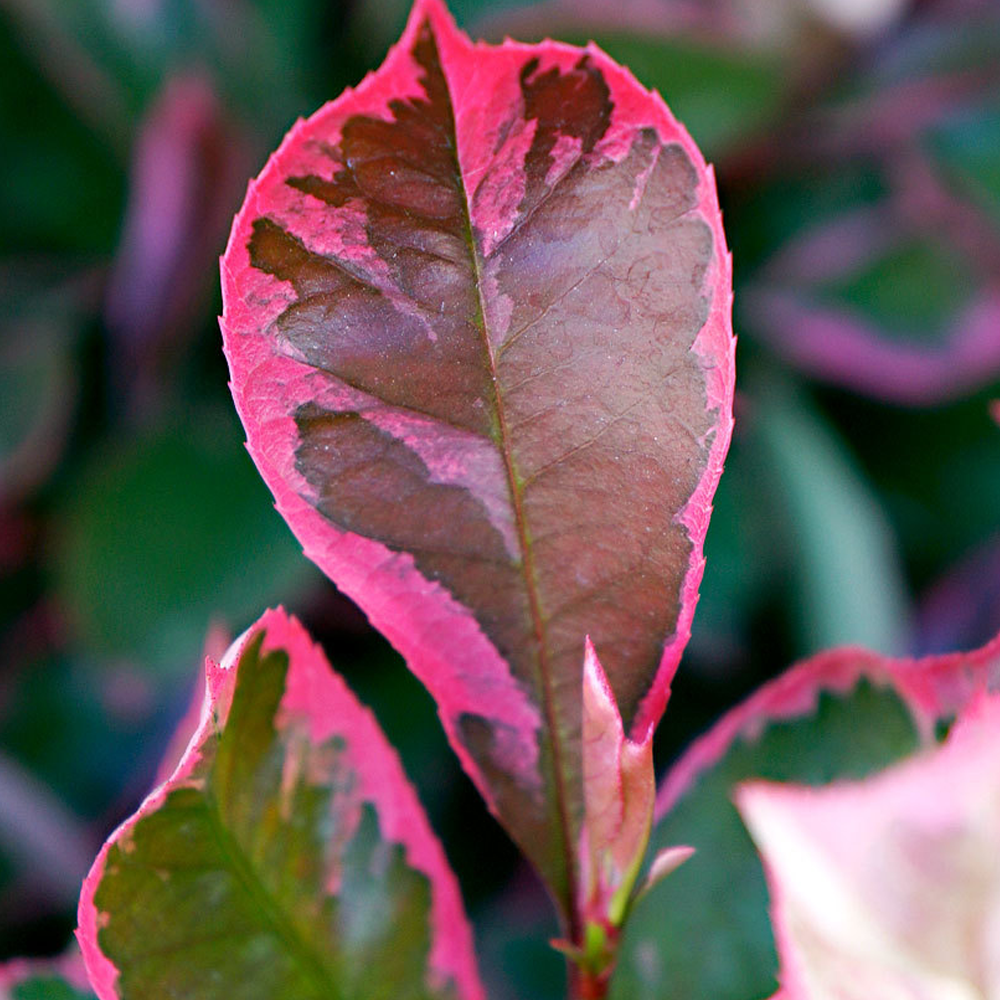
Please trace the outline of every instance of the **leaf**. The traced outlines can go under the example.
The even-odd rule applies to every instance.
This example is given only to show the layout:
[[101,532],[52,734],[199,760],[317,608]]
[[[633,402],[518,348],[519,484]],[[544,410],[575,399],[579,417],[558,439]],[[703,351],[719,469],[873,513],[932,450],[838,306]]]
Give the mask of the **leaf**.
[[273,513],[251,465],[236,446],[236,423],[228,412],[206,407],[166,426],[142,432],[92,457],[65,495],[59,519],[64,529],[56,552],[58,592],[87,651],[101,658],[136,660],[161,675],[176,680],[186,664],[196,662],[208,622],[216,615],[228,621],[248,620],[264,603],[304,592],[316,574],[302,560],[293,541]]
[[693,614],[710,503],[730,435],[733,343],[729,327],[730,273],[712,177],[689,138],[662,103],[594,47],[474,45],[458,31],[439,0],[418,0],[402,40],[378,72],[294,129],[248,192],[223,262],[224,338],[235,397],[252,455],[307,554],[364,609],[430,690],[463,765],[569,913],[577,886],[575,851],[582,814],[580,677],[585,635],[592,636],[629,732],[642,732],[661,715]]
[[21,499],[45,481],[60,457],[68,435],[77,393],[77,382],[65,324],[52,317],[28,315],[0,322],[0,393],[5,401],[0,420],[0,501],[7,503]]
[[606,677],[589,639],[586,644],[583,687],[583,759],[585,810],[582,843],[582,889],[580,910],[592,921],[619,926],[623,923],[629,898],[647,846],[655,796],[653,764],[652,726],[640,740],[629,739],[623,732],[621,717]]
[[983,692],[962,710],[942,747],[929,750],[864,781],[815,788],[755,782],[739,787],[736,802],[764,857],[781,965],[782,997],[788,1000],[860,1000],[871,997],[933,996],[958,1000],[994,996],[1000,983],[1000,872],[995,850],[1000,833],[1000,696]]
[[707,156],[716,157],[733,152],[770,124],[777,116],[788,81],[787,71],[773,54],[742,50],[732,43],[709,44],[680,37],[669,37],[657,32],[626,32],[619,26],[596,31],[593,36],[612,57],[625,63],[645,85],[663,94]]
[[753,403],[753,435],[774,484],[773,509],[781,511],[780,527],[771,534],[788,538],[800,650],[807,653],[844,644],[862,644],[888,655],[903,650],[906,619],[905,589],[895,539],[877,497],[842,442],[807,400],[776,382],[762,385]]
[[947,567],[922,595],[917,614],[914,640],[919,651],[925,653],[938,653],[982,643],[1000,630],[1000,535],[993,535]]
[[0,964],[0,1000],[93,1000],[94,996],[86,981],[86,976],[79,953],[75,950],[59,958],[48,960],[35,960],[17,959]]
[[982,105],[965,109],[942,120],[932,129],[926,139],[926,143],[939,163],[958,189],[969,197],[991,215],[995,223],[1000,224],[1000,106],[987,98]]
[[220,667],[207,660],[207,696],[199,728],[175,772],[107,842],[85,882],[80,904],[78,934],[91,979],[100,998],[313,998],[481,998],[470,933],[455,880],[397,759],[372,718],[355,700],[298,623],[280,610],[268,612],[230,648]]
[[611,990],[612,998],[671,1000],[696,996],[720,1000],[745,1000],[773,993],[778,965],[770,926],[764,872],[752,842],[731,801],[736,788],[746,780],[788,781],[816,785],[844,779],[861,780],[933,742],[935,734],[984,686],[995,687],[1000,680],[1000,637],[978,651],[916,660],[893,660],[857,648],[828,651],[797,665],[726,714],[673,764],[660,788],[650,848],[654,850],[684,842],[698,852],[677,871],[636,902],[625,930]]
[[202,317],[210,261],[216,257],[232,207],[238,201],[249,158],[247,140],[228,120],[211,80],[203,74],[189,72],[170,75],[144,117],[135,145],[130,172],[130,193],[120,242],[108,283],[105,317],[111,341],[109,351],[116,375],[116,396],[125,398],[133,411],[155,409],[165,369],[183,351]]
[[873,398],[913,406],[929,406],[965,395],[994,379],[1000,370],[1000,346],[994,332],[1000,319],[1000,295],[990,281],[977,280],[978,262],[947,245],[948,233],[929,232],[918,238],[909,233],[885,206],[849,211],[793,237],[768,263],[760,280],[748,286],[741,299],[748,326],[785,358],[812,376]]

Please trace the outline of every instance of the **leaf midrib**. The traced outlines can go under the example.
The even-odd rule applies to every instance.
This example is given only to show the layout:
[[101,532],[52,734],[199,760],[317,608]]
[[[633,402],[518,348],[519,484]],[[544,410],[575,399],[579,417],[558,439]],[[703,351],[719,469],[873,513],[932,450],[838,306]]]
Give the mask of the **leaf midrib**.
[[291,954],[299,966],[313,982],[317,998],[325,1000],[345,1000],[343,992],[323,959],[295,928],[294,922],[285,909],[261,881],[238,839],[224,824],[220,804],[209,784],[203,792],[210,827],[222,857],[227,861],[238,882],[254,903],[256,912]]
[[457,129],[450,83],[434,36],[434,46],[444,81],[450,119],[448,146],[452,155],[461,198],[465,238],[473,268],[478,308],[476,325],[481,334],[493,388],[494,411],[496,415],[499,440],[495,442],[501,452],[508,481],[516,531],[522,555],[522,571],[533,627],[538,644],[538,670],[541,681],[545,721],[549,731],[556,798],[566,875],[566,896],[564,906],[570,940],[577,940],[579,928],[574,904],[577,878],[565,773],[562,764],[564,754],[555,707],[552,670],[547,648],[544,624],[534,567],[532,550],[513,458],[495,356],[486,323],[486,308],[483,296],[482,265],[473,234],[469,196],[457,151]]

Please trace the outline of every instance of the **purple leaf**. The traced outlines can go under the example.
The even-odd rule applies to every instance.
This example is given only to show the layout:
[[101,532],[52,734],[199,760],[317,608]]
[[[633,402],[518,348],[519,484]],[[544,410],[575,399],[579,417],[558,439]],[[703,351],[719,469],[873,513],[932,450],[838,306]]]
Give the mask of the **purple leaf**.
[[231,647],[220,666],[207,660],[207,691],[197,730],[173,773],[107,841],[84,884],[80,902],[78,935],[92,984],[101,1000],[131,997],[318,997],[357,995],[482,1000],[470,931],[455,879],[398,760],[370,713],[359,705],[296,620],[279,610],[269,611]]
[[571,913],[577,889],[576,850],[583,812],[580,675],[586,634],[593,638],[629,733],[644,733],[660,717],[690,626],[703,566],[702,542],[730,434],[733,375],[730,270],[711,170],[662,102],[594,47],[472,44],[457,28],[439,0],[419,0],[402,39],[379,71],[293,129],[249,191],[223,260],[224,336],[234,395],[255,461],[306,553],[368,614],[434,695],[452,745],[491,806],[544,875],[565,913]]
[[145,119],[136,144],[130,178],[130,194],[121,241],[110,278],[106,308],[107,324],[115,340],[113,356],[122,388],[128,387],[133,404],[148,407],[165,360],[178,353],[195,329],[208,288],[205,277],[223,239],[227,219],[238,197],[250,157],[247,142],[226,119],[210,80],[196,73],[169,78]]

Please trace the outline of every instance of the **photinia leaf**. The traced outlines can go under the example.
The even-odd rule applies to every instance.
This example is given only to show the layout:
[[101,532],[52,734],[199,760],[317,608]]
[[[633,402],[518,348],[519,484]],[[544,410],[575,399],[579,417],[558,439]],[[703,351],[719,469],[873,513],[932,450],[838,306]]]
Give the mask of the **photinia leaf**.
[[936,735],[981,689],[1000,686],[1000,636],[978,651],[916,660],[894,660],[864,650],[847,648],[825,652],[789,670],[725,715],[672,766],[658,792],[657,817],[650,840],[653,850],[688,843],[698,852],[666,880],[650,889],[634,904],[622,941],[610,996],[624,1000],[679,1000],[695,996],[719,1000],[748,1000],[774,993],[778,964],[769,918],[767,889],[760,859],[732,801],[737,788],[747,780],[790,781],[811,785],[866,778],[923,747],[934,745]]
[[431,691],[463,765],[570,913],[578,881],[575,856],[582,814],[580,678],[585,635],[591,635],[629,732],[642,733],[660,717],[693,614],[710,504],[730,435],[734,343],[730,329],[730,270],[711,171],[663,103],[595,47],[471,44],[437,0],[418,0],[403,37],[378,72],[294,128],[250,189],[223,260],[224,336],[234,394],[253,457],[307,554],[365,610]]
[[943,746],[924,753],[865,781],[815,788],[754,782],[738,788],[736,802],[765,860],[781,967],[781,997],[785,1000],[859,1000],[863,998],[932,996],[957,1000],[996,996],[1000,985],[1000,875],[996,847],[1000,834],[1000,695],[983,692],[961,711]]
[[94,1000],[94,992],[89,988],[85,971],[79,953],[74,950],[65,956],[49,960],[36,960],[16,959],[0,965],[0,1000]]
[[769,261],[761,276],[741,299],[749,326],[783,357],[814,377],[871,397],[914,406],[932,405],[964,395],[995,378],[1000,368],[1000,341],[994,334],[1000,319],[1000,294],[991,280],[977,280],[978,262],[952,248],[936,230],[919,239],[905,230],[885,206],[849,211],[795,236]]
[[91,980],[100,998],[313,998],[482,998],[470,933],[455,880],[398,761],[372,717],[354,698],[298,623],[280,610],[268,612],[230,648],[220,667],[207,660],[207,695],[198,729],[174,773],[106,843],[85,882],[80,904],[78,934]]

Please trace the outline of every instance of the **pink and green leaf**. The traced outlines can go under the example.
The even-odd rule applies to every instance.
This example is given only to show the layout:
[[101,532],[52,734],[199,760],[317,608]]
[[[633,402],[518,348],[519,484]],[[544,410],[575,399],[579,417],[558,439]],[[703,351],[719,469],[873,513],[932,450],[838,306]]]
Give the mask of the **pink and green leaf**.
[[634,905],[624,935],[610,996],[635,1000],[700,997],[710,1000],[745,1000],[774,993],[779,964],[770,922],[767,884],[758,853],[732,801],[738,787],[748,781],[796,782],[805,786],[864,779],[935,743],[938,733],[983,690],[1000,687],[1000,637],[978,651],[916,660],[893,660],[859,649],[834,650],[809,659],[768,684],[723,717],[672,766],[659,790],[656,820],[650,840],[653,850],[688,843],[698,852],[669,878],[649,890]]
[[577,891],[576,850],[583,813],[580,680],[585,636],[591,636],[629,733],[644,733],[660,718],[689,631],[703,566],[702,544],[730,433],[734,343],[730,327],[731,279],[712,173],[664,104],[594,46],[475,44],[458,31],[440,0],[418,0],[403,37],[379,71],[293,129],[248,192],[223,261],[223,332],[235,398],[252,455],[307,555],[362,607],[434,695],[450,740],[488,802],[543,874],[567,914]]
[[369,712],[359,705],[299,624],[280,611],[269,611],[231,647],[221,665],[207,661],[207,694],[198,728],[175,771],[107,841],[86,880],[80,902],[78,935],[90,978],[100,1000],[234,997],[265,1000],[280,998],[482,998],[470,933],[456,882],[398,761]]
[[916,406],[930,405],[959,397],[993,380],[1000,369],[1000,341],[994,334],[1000,319],[1000,294],[991,282],[977,282],[975,262],[949,243],[938,229],[917,238],[895,219],[890,205],[850,211],[796,235],[762,269],[762,279],[749,286],[742,301],[754,332],[776,349],[782,356],[812,376],[881,400]]
[[823,788],[754,782],[737,789],[736,802],[763,856],[770,890],[772,917],[781,964],[781,997],[785,1000],[866,1000],[871,997],[919,997],[966,998],[994,996],[1000,984],[1000,870],[996,850],[1000,837],[1000,696],[984,691],[962,710],[944,743],[862,782],[842,782]]
[[0,964],[0,1000],[94,1000],[94,993],[89,987],[82,960],[76,950],[60,958],[43,960],[31,959],[16,959]]

